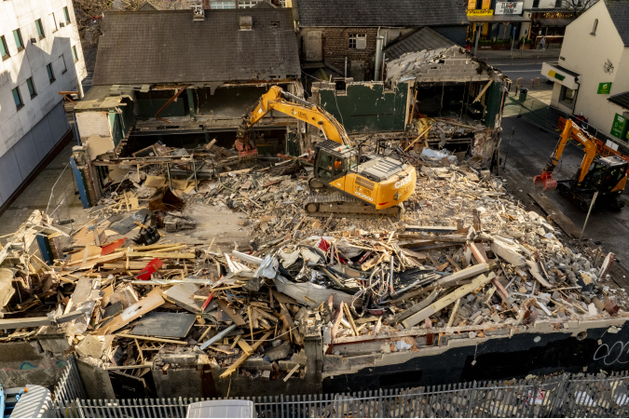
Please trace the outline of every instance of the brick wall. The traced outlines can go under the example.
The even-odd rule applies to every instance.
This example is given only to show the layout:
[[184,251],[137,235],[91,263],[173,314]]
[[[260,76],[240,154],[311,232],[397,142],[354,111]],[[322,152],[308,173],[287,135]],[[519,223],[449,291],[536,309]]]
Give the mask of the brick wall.
[[[371,80],[373,75],[373,66],[375,54],[377,28],[324,28],[322,41],[324,61],[332,65],[343,72],[345,67],[345,57],[348,57],[348,74],[350,71],[352,61],[363,61],[364,65],[364,80]],[[349,34],[367,34],[366,49],[362,50],[354,49],[349,49]]]

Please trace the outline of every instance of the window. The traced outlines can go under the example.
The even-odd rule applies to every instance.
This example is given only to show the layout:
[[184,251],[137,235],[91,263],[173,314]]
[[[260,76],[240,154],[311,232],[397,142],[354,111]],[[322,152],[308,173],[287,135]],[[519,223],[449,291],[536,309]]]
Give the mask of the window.
[[46,65],[46,68],[49,80],[51,84],[55,81],[54,73],[52,68],[52,64],[51,63]]
[[239,8],[251,8],[265,0],[240,0],[238,3]]
[[[67,70],[67,68],[65,60],[65,56],[63,54],[58,58],[60,58],[63,66],[63,69],[61,74],[64,74]],[[72,47],[73,49],[75,48],[73,47]]]
[[56,32],[58,29],[56,19],[54,13],[51,13],[50,15],[52,20],[53,26],[52,25],[53,29],[52,31],[53,33]]
[[22,108],[24,105],[18,87],[12,89],[12,92],[15,104],[18,110]]
[[63,7],[63,11],[65,20],[66,25],[67,24],[71,23],[68,9],[67,7]]
[[563,4],[563,0],[556,0],[555,3],[555,8],[561,8]]
[[533,6],[531,7],[535,8],[539,8],[540,0],[534,0],[533,2]]
[[595,19],[593,25],[591,35],[596,35],[597,28],[598,24],[598,19]]
[[[80,59],[78,59],[77,49],[76,51],[76,46],[72,46],[72,54],[74,62],[76,62]],[[65,59],[64,61],[64,67],[65,65]]]
[[210,4],[210,9],[235,9],[236,7],[236,2],[234,1],[211,1]]
[[8,48],[5,37],[4,36],[0,36],[0,55],[2,58],[3,59],[9,58],[10,56],[8,49]]
[[31,77],[27,79],[26,82],[29,92],[31,99],[38,95],[35,89],[34,83],[32,77]]
[[362,50],[366,49],[366,34],[349,34],[349,41],[348,48],[351,49],[358,49]]
[[564,86],[562,86],[559,99],[559,102],[568,107],[573,108],[576,95],[577,91],[575,90],[570,89]]
[[13,33],[15,41],[18,51],[20,51],[24,49],[24,46],[22,38],[20,29],[17,29],[13,31]]
[[42,22],[41,19],[37,19],[35,22],[37,32],[39,39],[41,39],[45,37],[45,35]]

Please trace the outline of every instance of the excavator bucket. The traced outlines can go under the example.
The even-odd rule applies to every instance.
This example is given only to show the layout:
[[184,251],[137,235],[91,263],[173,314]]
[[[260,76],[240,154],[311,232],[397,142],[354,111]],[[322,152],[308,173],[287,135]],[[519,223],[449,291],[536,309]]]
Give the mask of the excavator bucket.
[[557,181],[552,179],[552,174],[543,173],[540,175],[538,175],[533,178],[534,185],[537,187],[543,187],[543,191],[550,190],[554,190],[557,186]]

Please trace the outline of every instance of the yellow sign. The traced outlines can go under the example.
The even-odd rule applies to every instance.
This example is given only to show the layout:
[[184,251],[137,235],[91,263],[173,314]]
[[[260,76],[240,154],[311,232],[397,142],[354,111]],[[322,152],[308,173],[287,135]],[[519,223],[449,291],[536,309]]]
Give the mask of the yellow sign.
[[483,0],[482,3],[482,9],[486,10],[491,8],[491,0]]
[[469,0],[468,5],[468,9],[472,9],[472,10],[476,8],[476,0]]
[[470,16],[492,16],[495,10],[491,9],[477,9],[475,10],[467,10],[467,15]]

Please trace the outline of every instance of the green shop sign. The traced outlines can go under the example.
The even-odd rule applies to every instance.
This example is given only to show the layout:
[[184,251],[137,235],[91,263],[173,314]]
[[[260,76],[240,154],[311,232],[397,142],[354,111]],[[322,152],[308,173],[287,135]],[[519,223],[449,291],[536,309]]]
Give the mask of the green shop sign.
[[623,133],[624,133],[627,126],[627,119],[621,115],[620,114],[616,114],[614,120],[611,131],[611,134],[616,137],[622,139],[623,137]]
[[598,88],[597,94],[610,94],[611,87],[612,83],[611,82],[609,83],[599,83]]

